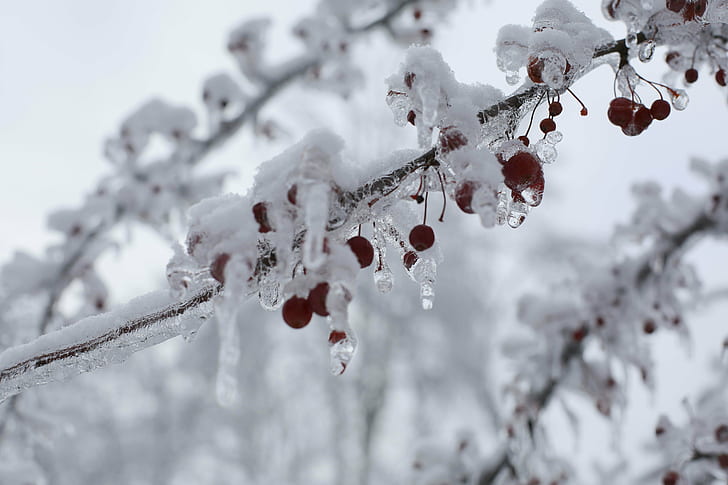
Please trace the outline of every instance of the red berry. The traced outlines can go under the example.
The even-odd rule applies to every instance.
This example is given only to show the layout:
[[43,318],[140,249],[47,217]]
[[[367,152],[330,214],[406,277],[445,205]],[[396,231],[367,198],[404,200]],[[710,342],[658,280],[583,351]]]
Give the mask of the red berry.
[[541,165],[534,155],[528,152],[519,152],[508,160],[502,169],[506,185],[513,190],[520,193],[535,181],[542,173]]
[[321,316],[328,316],[329,314],[326,304],[326,300],[329,290],[329,284],[326,282],[322,282],[309,291],[308,300],[309,304],[313,312]]
[[588,331],[586,327],[582,326],[572,332],[572,339],[576,342],[581,342],[587,335]]
[[283,319],[289,326],[295,329],[299,329],[305,327],[310,321],[312,317],[312,309],[307,299],[293,296],[284,303],[282,310]]
[[655,429],[655,434],[656,436],[660,436],[664,434],[665,432],[665,431],[664,427],[660,426],[657,426]]
[[544,60],[537,57],[530,57],[527,68],[527,73],[532,82],[539,84],[543,83],[542,73],[544,66]]
[[653,119],[650,110],[641,104],[636,104],[636,108],[630,121],[626,126],[622,127],[623,133],[629,136],[635,136],[641,134],[651,123]]
[[421,224],[416,226],[410,231],[409,238],[410,243],[415,250],[422,251],[428,249],[434,245],[435,237],[434,231],[431,227],[424,224]]
[[259,225],[259,233],[265,233],[270,232],[272,229],[267,216],[267,205],[263,202],[259,202],[254,205],[252,209],[254,217],[256,221]]
[[411,109],[408,113],[407,117],[407,121],[412,125],[415,126],[416,113],[413,111]]
[[679,13],[683,8],[685,6],[686,0],[666,0],[666,8],[674,12]]
[[291,204],[295,206],[297,203],[297,186],[298,185],[294,184],[289,189],[287,193],[287,199]]
[[409,270],[412,268],[419,258],[416,252],[414,251],[407,251],[403,256],[403,263],[406,269]]
[[464,212],[470,214],[474,214],[475,212],[472,207],[472,200],[474,191],[478,188],[478,184],[471,181],[467,181],[458,185],[455,191],[455,201],[459,208]]
[[556,124],[554,120],[550,118],[544,118],[540,123],[540,128],[542,132],[546,134],[552,132],[556,130]]
[[224,271],[227,264],[230,258],[230,254],[226,253],[221,253],[216,256],[212,263],[210,267],[210,273],[213,278],[222,284],[226,283],[225,282]]
[[374,249],[370,242],[365,238],[361,236],[354,236],[347,241],[347,244],[355,255],[359,263],[361,268],[368,267],[372,263],[374,256]]
[[332,330],[329,335],[329,340],[328,338],[329,345],[334,345],[340,341],[346,338],[347,336],[346,332],[337,330]]
[[553,117],[557,116],[561,114],[563,110],[563,108],[562,104],[558,101],[554,101],[550,103],[549,108],[549,115]]
[[631,121],[633,114],[633,108],[635,104],[632,100],[623,97],[619,97],[614,99],[610,102],[610,106],[608,110],[608,118],[611,123],[617,126],[624,127]]
[[720,454],[718,457],[718,463],[720,467],[724,469],[728,469],[728,454]]
[[724,69],[720,69],[716,72],[715,77],[716,81],[720,86],[725,87],[726,85],[726,73]]
[[680,477],[680,475],[675,471],[668,471],[663,477],[663,485],[676,485]]
[[649,335],[650,334],[654,333],[656,330],[656,326],[654,321],[652,320],[646,320],[643,325],[643,329],[644,333]]
[[698,71],[694,68],[689,68],[685,73],[685,79],[687,83],[691,83],[691,84],[697,81],[699,76]]
[[519,136],[518,139],[520,141],[527,147],[530,145],[530,141],[528,137],[526,136]]
[[671,112],[671,108],[669,103],[663,99],[659,99],[654,101],[651,106],[650,111],[653,118],[657,120],[663,120],[667,118]]

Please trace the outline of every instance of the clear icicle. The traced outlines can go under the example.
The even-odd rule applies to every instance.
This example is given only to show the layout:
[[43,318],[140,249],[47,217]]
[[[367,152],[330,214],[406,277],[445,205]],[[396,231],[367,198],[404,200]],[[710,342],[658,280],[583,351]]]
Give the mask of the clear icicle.
[[303,203],[305,218],[305,224],[307,230],[303,246],[303,262],[306,267],[312,269],[318,268],[325,261],[324,244],[328,212],[329,212],[329,194],[330,190],[328,184],[322,183],[315,183],[311,184],[306,184],[302,189],[298,189],[303,192]]
[[689,98],[687,92],[681,89],[678,89],[671,92],[671,99],[672,105],[676,110],[681,111],[687,108],[689,102]]
[[506,190],[504,185],[498,190],[498,203],[496,209],[496,223],[499,225],[503,225],[507,222],[508,216],[508,198]]
[[391,291],[393,287],[393,277],[392,272],[386,260],[382,259],[381,262],[374,272],[374,278],[375,284],[377,288],[380,293],[387,293]]
[[237,323],[237,307],[233,301],[223,299],[218,303],[215,314],[217,318],[220,343],[216,384],[216,397],[219,404],[228,408],[237,402],[239,395],[239,388],[236,372],[240,357],[240,335]]
[[420,294],[423,310],[429,310],[433,307],[435,291],[434,290],[437,266],[437,264],[434,259],[428,258],[420,258],[413,268],[414,277],[420,286]]
[[273,311],[277,309],[282,305],[281,290],[280,283],[270,275],[265,274],[260,280],[258,287],[258,296],[261,306],[268,311]]
[[331,330],[329,335],[330,357],[330,370],[333,375],[341,375],[346,369],[354,355],[357,347],[357,340],[355,335],[348,322],[348,305],[351,299],[351,294],[344,284],[340,282],[336,282],[331,284],[326,303],[330,314],[328,318],[329,324]]
[[518,228],[525,220],[528,213],[529,207],[525,202],[515,202],[512,203],[508,213],[508,225],[513,228]]
[[343,374],[348,366],[356,351],[358,342],[355,333],[350,327],[342,328],[338,328],[331,326],[329,337],[330,365],[330,372],[336,376]]
[[555,147],[547,140],[543,139],[538,141],[535,145],[536,153],[543,163],[548,164],[553,163],[557,159],[558,153]]

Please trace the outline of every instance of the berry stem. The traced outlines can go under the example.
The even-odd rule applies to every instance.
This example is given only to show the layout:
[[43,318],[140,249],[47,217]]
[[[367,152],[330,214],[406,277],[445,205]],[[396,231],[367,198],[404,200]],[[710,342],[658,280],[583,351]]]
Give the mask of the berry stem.
[[589,112],[586,106],[580,99],[571,89],[567,87],[566,90],[571,96],[575,98],[577,102],[581,105],[582,109],[581,111],[582,115],[583,116],[587,116],[585,115]]
[[439,222],[444,222],[444,217],[446,206],[446,204],[447,198],[445,193],[443,177],[439,170],[436,170],[440,183],[443,197],[443,204],[441,213],[439,218]]
[[426,224],[427,213],[428,203],[428,197],[429,193],[430,192],[426,191],[424,197],[424,209],[423,224]]

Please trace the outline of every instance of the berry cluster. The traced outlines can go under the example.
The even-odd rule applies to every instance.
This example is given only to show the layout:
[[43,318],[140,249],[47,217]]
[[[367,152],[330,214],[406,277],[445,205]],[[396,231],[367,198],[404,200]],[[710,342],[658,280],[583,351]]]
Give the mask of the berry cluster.
[[654,101],[649,109],[643,104],[634,100],[623,97],[618,97],[611,100],[607,115],[610,122],[615,125],[621,127],[624,134],[628,136],[635,136],[640,134],[649,127],[653,120],[663,120],[667,118],[671,112],[671,108],[669,103],[663,99],[659,99]]
[[504,177],[504,183],[511,191],[512,198],[515,202],[526,203],[531,206],[536,206],[540,204],[543,195],[545,182],[542,168],[539,158],[533,153],[525,149],[518,151],[506,159],[500,155],[498,158],[502,165],[502,173]]

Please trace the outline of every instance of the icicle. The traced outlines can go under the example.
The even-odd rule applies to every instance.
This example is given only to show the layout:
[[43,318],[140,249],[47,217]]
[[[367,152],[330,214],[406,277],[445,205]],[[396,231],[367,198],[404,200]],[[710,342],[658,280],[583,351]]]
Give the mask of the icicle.
[[428,310],[432,309],[434,300],[434,289],[436,274],[437,264],[434,259],[428,258],[420,258],[413,268],[414,279],[420,284],[420,295],[423,309]]
[[386,261],[382,260],[378,267],[374,272],[374,278],[375,284],[377,288],[380,293],[387,293],[391,291],[393,287],[393,276],[390,268]]
[[329,195],[330,189],[328,184],[322,183],[314,183],[312,184],[301,184],[299,191],[302,195],[303,208],[305,216],[306,234],[303,246],[303,262],[306,267],[312,269],[317,269],[325,261],[324,242],[329,209]]
[[260,279],[258,287],[258,296],[261,306],[268,311],[273,311],[278,309],[282,304],[281,289],[280,282],[275,279],[270,275],[266,274]]
[[217,319],[220,343],[216,384],[216,397],[219,404],[228,408],[237,402],[239,395],[238,381],[236,371],[240,356],[240,336],[237,321],[237,306],[232,298],[223,298],[217,303],[215,312]]
[[689,104],[689,99],[688,95],[686,91],[681,89],[671,91],[671,99],[672,105],[676,110],[681,111],[687,108],[688,102]]
[[342,283],[339,282],[331,284],[326,303],[330,314],[328,318],[330,329],[329,337],[330,363],[330,370],[333,375],[340,375],[345,371],[356,351],[357,345],[357,340],[355,335],[348,322],[348,305],[351,299],[351,295],[348,289]]
[[508,225],[513,228],[517,228],[524,222],[526,217],[528,213],[529,207],[525,202],[515,202],[511,204],[508,214]]
[[496,223],[499,225],[503,225],[507,222],[508,218],[508,196],[506,190],[505,185],[501,184],[498,193],[498,203],[496,209]]
[[543,139],[538,141],[535,145],[536,153],[543,163],[548,164],[552,163],[557,159],[558,153],[556,149],[553,144],[546,139]]

